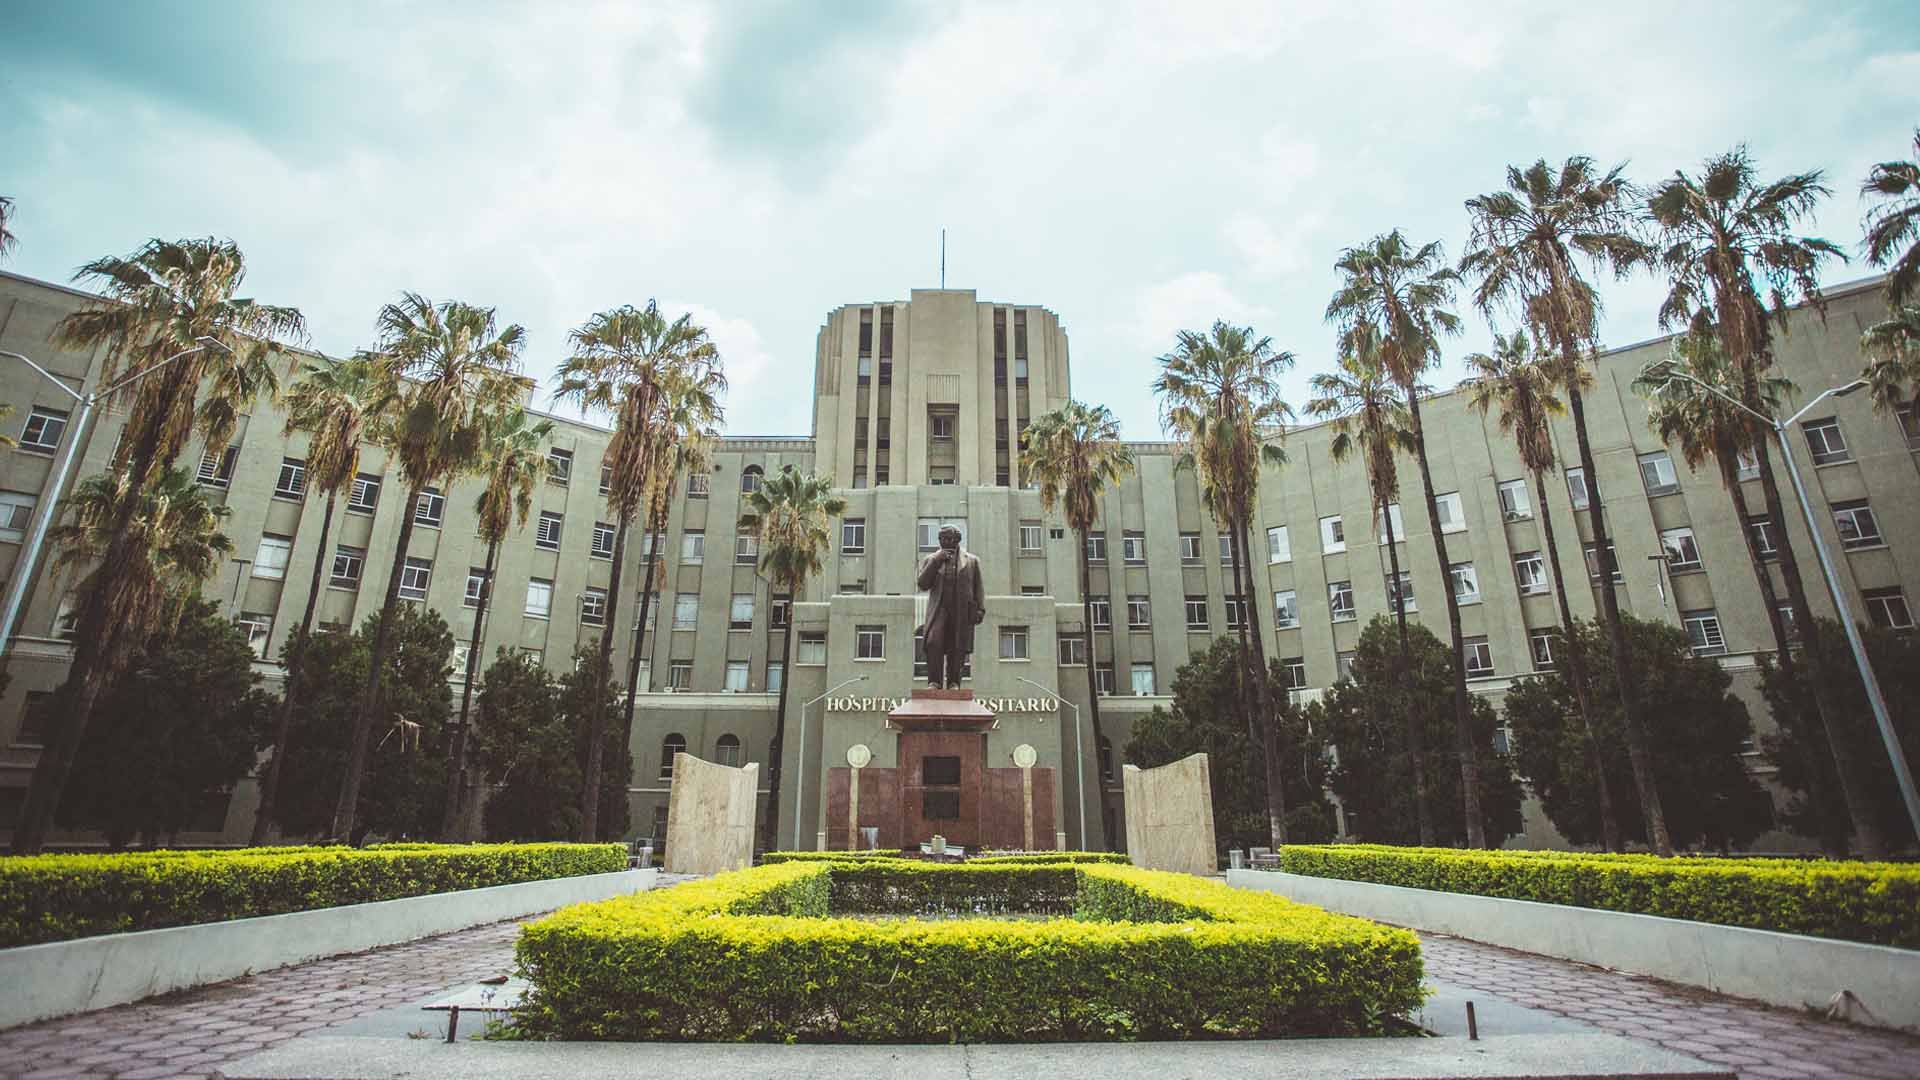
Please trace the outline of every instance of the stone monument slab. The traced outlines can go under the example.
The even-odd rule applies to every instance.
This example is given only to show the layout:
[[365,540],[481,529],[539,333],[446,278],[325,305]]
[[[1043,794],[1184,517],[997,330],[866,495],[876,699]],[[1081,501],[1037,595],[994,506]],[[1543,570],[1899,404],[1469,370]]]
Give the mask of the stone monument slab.
[[1123,767],[1127,846],[1131,862],[1143,868],[1209,875],[1218,871],[1208,755],[1201,752],[1160,767],[1145,769],[1129,764]]
[[757,808],[758,763],[736,768],[708,762],[681,751],[675,758],[669,805],[665,867],[668,873],[710,874],[752,866]]

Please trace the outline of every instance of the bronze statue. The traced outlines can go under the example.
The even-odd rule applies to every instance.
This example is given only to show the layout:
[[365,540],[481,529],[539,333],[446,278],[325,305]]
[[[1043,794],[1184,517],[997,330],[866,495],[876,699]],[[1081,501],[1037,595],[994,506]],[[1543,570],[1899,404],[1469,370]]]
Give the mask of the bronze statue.
[[959,530],[950,525],[939,530],[939,549],[925,557],[919,565],[917,585],[930,594],[925,624],[917,631],[924,636],[924,649],[928,665],[929,685],[935,688],[959,688],[967,657],[974,649],[974,628],[984,619],[984,591],[978,558],[961,548]]

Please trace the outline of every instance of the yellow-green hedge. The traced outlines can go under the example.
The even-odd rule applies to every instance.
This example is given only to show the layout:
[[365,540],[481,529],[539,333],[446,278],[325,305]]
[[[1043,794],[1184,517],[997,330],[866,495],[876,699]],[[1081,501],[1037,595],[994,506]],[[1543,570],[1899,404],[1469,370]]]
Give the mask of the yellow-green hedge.
[[328,847],[257,848],[228,851],[162,851],[116,854],[44,855],[0,859],[0,947],[209,922],[625,869],[627,857],[619,844],[390,845],[366,848]]
[[[1031,865],[1107,863],[1125,865],[1130,861],[1124,853],[1102,852],[1064,851],[1060,852],[1032,852],[997,855],[970,856],[965,860],[968,865],[1019,864]],[[783,851],[764,853],[761,859],[762,866],[792,862],[845,862],[878,859],[918,862],[913,856],[891,851]]]
[[[564,910],[523,928],[516,956],[533,989],[515,1020],[522,1034],[539,1038],[624,1040],[912,1042],[1082,1040],[1373,1033],[1423,1000],[1421,948],[1412,933],[1188,876],[1105,865],[955,867],[876,859],[856,863],[797,860]],[[1011,910],[1019,897],[1068,896],[1075,919],[855,918],[846,904],[882,897],[891,913],[918,907]]]
[[1292,873],[1634,913],[1920,949],[1920,865],[1781,859],[1742,859],[1535,851],[1492,851],[1341,844],[1337,845],[1289,845],[1281,850],[1281,869]]

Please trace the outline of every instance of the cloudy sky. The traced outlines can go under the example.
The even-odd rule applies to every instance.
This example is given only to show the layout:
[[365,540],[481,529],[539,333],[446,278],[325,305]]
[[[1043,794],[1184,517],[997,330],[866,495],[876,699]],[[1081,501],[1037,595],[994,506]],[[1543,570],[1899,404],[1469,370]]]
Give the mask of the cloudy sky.
[[[1395,227],[1458,252],[1467,232],[1461,200],[1500,185],[1506,163],[1586,153],[1650,182],[1744,140],[1767,174],[1824,168],[1835,192],[1811,228],[1857,252],[1860,179],[1872,162],[1907,155],[1920,113],[1920,5],[1904,2],[1522,4],[1184,3],[956,3],[478,4],[83,2],[9,4],[0,20],[0,193],[17,199],[15,272],[63,282],[88,258],[130,251],[150,236],[230,235],[247,251],[253,295],[304,309],[317,347],[338,354],[369,341],[375,310],[404,289],[493,306],[529,330],[528,368],[543,376],[560,358],[566,330],[594,311],[652,297],[704,320],[724,349],[733,381],[728,428],[737,433],[806,433],[813,335],[828,309],[937,285],[940,228],[948,229],[948,282],[994,300],[1046,305],[1068,326],[1078,398],[1112,405],[1131,438],[1158,436],[1148,381],[1176,332],[1221,318],[1252,323],[1301,358],[1291,393],[1304,402],[1306,373],[1326,363],[1333,335],[1321,319],[1339,249]],[[1655,285],[1643,280],[1608,289],[1607,340],[1620,345],[1654,335]],[[1490,332],[1476,315],[1448,351],[1447,382]],[[1830,281],[1868,274],[1857,258]]]

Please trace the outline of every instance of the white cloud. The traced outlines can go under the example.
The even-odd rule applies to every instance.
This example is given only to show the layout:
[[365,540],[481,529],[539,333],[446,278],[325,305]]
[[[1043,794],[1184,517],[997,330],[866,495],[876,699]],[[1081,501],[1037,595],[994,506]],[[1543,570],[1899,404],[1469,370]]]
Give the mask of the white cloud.
[[1204,330],[1217,319],[1238,323],[1255,323],[1272,314],[1272,308],[1239,297],[1221,273],[1210,271],[1190,271],[1141,289],[1134,306],[1137,316],[1133,326],[1133,338],[1138,345],[1157,350],[1168,348],[1178,330]]
[[1264,276],[1294,273],[1307,267],[1319,252],[1313,243],[1324,221],[1324,215],[1309,210],[1287,219],[1277,228],[1265,219],[1249,214],[1236,214],[1223,225],[1223,234],[1247,262],[1251,273]]

